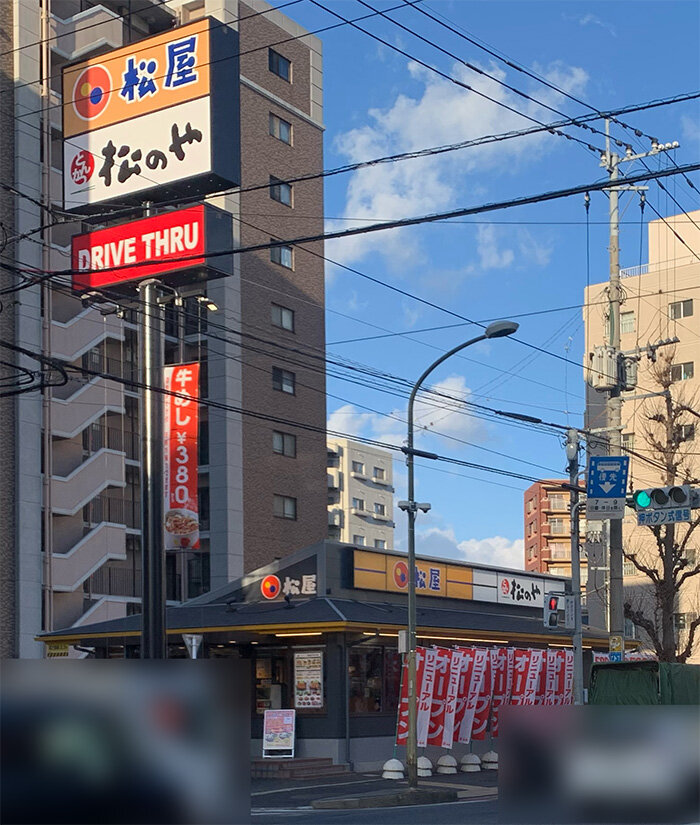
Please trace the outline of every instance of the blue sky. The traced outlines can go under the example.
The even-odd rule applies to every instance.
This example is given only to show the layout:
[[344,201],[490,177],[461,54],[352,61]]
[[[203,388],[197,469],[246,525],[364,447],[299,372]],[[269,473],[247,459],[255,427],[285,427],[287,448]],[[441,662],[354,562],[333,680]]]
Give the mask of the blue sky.
[[[357,237],[326,244],[326,256],[474,320],[516,317],[522,339],[574,362],[570,364],[506,339],[477,345],[437,370],[431,383],[453,396],[563,424],[582,425],[583,287],[607,279],[607,197],[592,193],[588,245],[582,196],[444,223]],[[700,26],[700,6],[694,2],[479,2],[431,0],[420,5],[449,24],[601,110],[695,90],[700,79],[697,37]],[[325,167],[524,128],[531,122],[444,79],[349,26],[321,35],[324,43]],[[329,229],[468,206],[600,180],[604,174],[596,154],[562,137],[537,135],[433,157],[381,166],[326,179],[325,212]],[[473,325],[420,333],[420,329],[459,323],[459,319],[327,264],[327,336],[328,352],[413,381],[438,354],[479,333]],[[522,565],[522,493],[528,483],[454,466],[418,463],[417,496],[434,507],[419,523],[419,551],[498,564]],[[439,404],[419,407],[416,418],[426,427],[417,444],[425,449],[538,477],[561,476],[566,462],[560,436],[476,418],[465,411],[447,410]],[[329,427],[398,444],[405,438],[405,399],[328,377]],[[510,68],[407,6],[391,14],[408,28],[568,116],[590,111]],[[557,120],[557,115],[479,75],[379,17],[360,24],[420,60],[541,121]],[[680,165],[697,159],[699,111],[697,101],[628,115],[625,122],[664,141],[681,141],[674,157]],[[621,266],[646,262],[646,233],[641,233],[637,196],[626,196],[621,238]],[[335,22],[331,15],[307,1],[285,11],[310,31]],[[674,177],[667,187],[686,210],[698,209],[698,194]],[[679,211],[657,185],[651,184],[648,200],[664,216]],[[357,1],[329,2],[323,4],[349,18],[370,12]],[[405,465],[398,457],[394,466],[398,499],[405,496]],[[649,141],[614,126],[614,136],[648,150]],[[567,131],[601,148],[602,137],[574,128]],[[397,512],[397,548],[405,548],[405,517]],[[356,341],[388,331],[406,335]],[[384,10],[401,2],[372,2]],[[539,315],[525,314],[569,307]]]

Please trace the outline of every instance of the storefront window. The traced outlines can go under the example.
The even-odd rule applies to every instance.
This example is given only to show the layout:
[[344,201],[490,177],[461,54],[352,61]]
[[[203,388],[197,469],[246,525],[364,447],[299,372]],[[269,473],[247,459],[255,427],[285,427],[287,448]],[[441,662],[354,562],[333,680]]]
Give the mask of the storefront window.
[[266,709],[281,709],[285,707],[288,700],[286,693],[286,655],[270,654],[257,656],[255,665],[256,683],[256,712],[262,715]]
[[400,685],[401,659],[396,650],[378,647],[352,650],[349,659],[350,701],[350,713],[356,714],[396,712]]

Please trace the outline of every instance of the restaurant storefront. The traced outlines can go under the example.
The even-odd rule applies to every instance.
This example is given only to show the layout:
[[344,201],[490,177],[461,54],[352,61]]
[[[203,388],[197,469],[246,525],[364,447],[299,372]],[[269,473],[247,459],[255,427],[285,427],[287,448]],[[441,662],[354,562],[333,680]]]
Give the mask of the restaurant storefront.
[[[356,770],[377,769],[393,752],[401,675],[401,656],[398,651],[399,632],[407,626],[406,596],[407,570],[404,554],[365,550],[327,540],[291,555],[222,588],[167,611],[168,655],[173,658],[188,657],[183,634],[201,636],[198,658],[245,658],[251,662],[252,757],[261,756],[264,710],[292,708],[296,713],[296,756],[327,756],[340,763],[351,763]],[[422,557],[417,560],[417,632],[419,645],[494,647],[571,648],[571,633],[563,629],[545,630],[542,620],[543,601],[548,592],[566,593],[570,581],[560,577],[527,574],[493,567]],[[139,657],[140,615],[41,635],[46,644],[80,646],[99,658]],[[607,650],[607,636],[601,631],[584,628],[584,662],[589,661],[593,650]]]

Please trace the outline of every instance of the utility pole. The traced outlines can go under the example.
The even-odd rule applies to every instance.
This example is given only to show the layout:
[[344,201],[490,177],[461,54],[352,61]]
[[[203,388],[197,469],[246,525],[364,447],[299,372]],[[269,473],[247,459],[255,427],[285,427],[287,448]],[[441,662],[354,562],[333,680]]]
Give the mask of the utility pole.
[[[634,154],[631,146],[627,145],[625,156],[621,158],[617,153],[611,152],[610,123],[606,118],[606,149],[602,156],[600,165],[608,171],[611,185],[606,190],[609,196],[609,313],[608,342],[614,353],[616,372],[607,400],[608,455],[620,455],[622,446],[622,387],[620,341],[620,308],[622,296],[620,284],[619,251],[619,194],[621,190],[642,191],[649,187],[618,185],[620,164],[643,159],[678,147],[678,142],[662,144],[653,139],[651,151]],[[611,519],[609,525],[609,633],[622,638],[622,658],[624,661],[624,599],[623,576],[623,519]]]
[[164,524],[163,485],[163,401],[161,392],[163,368],[163,308],[157,297],[161,283],[155,279],[149,279],[138,284],[144,306],[140,318],[142,401],[142,471],[141,475],[142,523],[142,622],[141,659],[167,659],[166,645]]
[[574,603],[573,655],[574,659],[573,682],[574,705],[583,705],[583,659],[582,636],[581,601],[580,549],[579,528],[580,498],[578,489],[579,471],[579,435],[576,429],[570,428],[567,433],[566,454],[567,454],[570,492],[570,530],[571,542],[570,546],[571,560],[572,587]]

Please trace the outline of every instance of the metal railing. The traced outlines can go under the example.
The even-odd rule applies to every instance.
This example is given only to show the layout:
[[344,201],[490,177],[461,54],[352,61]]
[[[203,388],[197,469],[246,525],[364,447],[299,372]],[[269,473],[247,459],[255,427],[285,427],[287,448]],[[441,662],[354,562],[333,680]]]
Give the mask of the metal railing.
[[141,523],[140,501],[136,497],[132,500],[113,498],[103,495],[96,497],[83,507],[83,519],[85,527],[89,529],[100,523],[105,522],[116,524],[122,524],[131,529],[140,529]]
[[649,263],[639,265],[620,269],[619,272],[619,276],[621,279],[625,278],[634,277],[647,274],[649,270]]
[[113,568],[105,565],[88,578],[84,584],[84,592],[91,595],[106,596],[119,596],[142,597],[142,581],[141,572],[125,568]]
[[89,456],[105,447],[111,449],[124,452],[127,458],[133,460],[140,460],[140,439],[139,434],[122,430],[116,427],[108,427],[103,424],[97,423],[90,426],[82,432],[83,448]]

